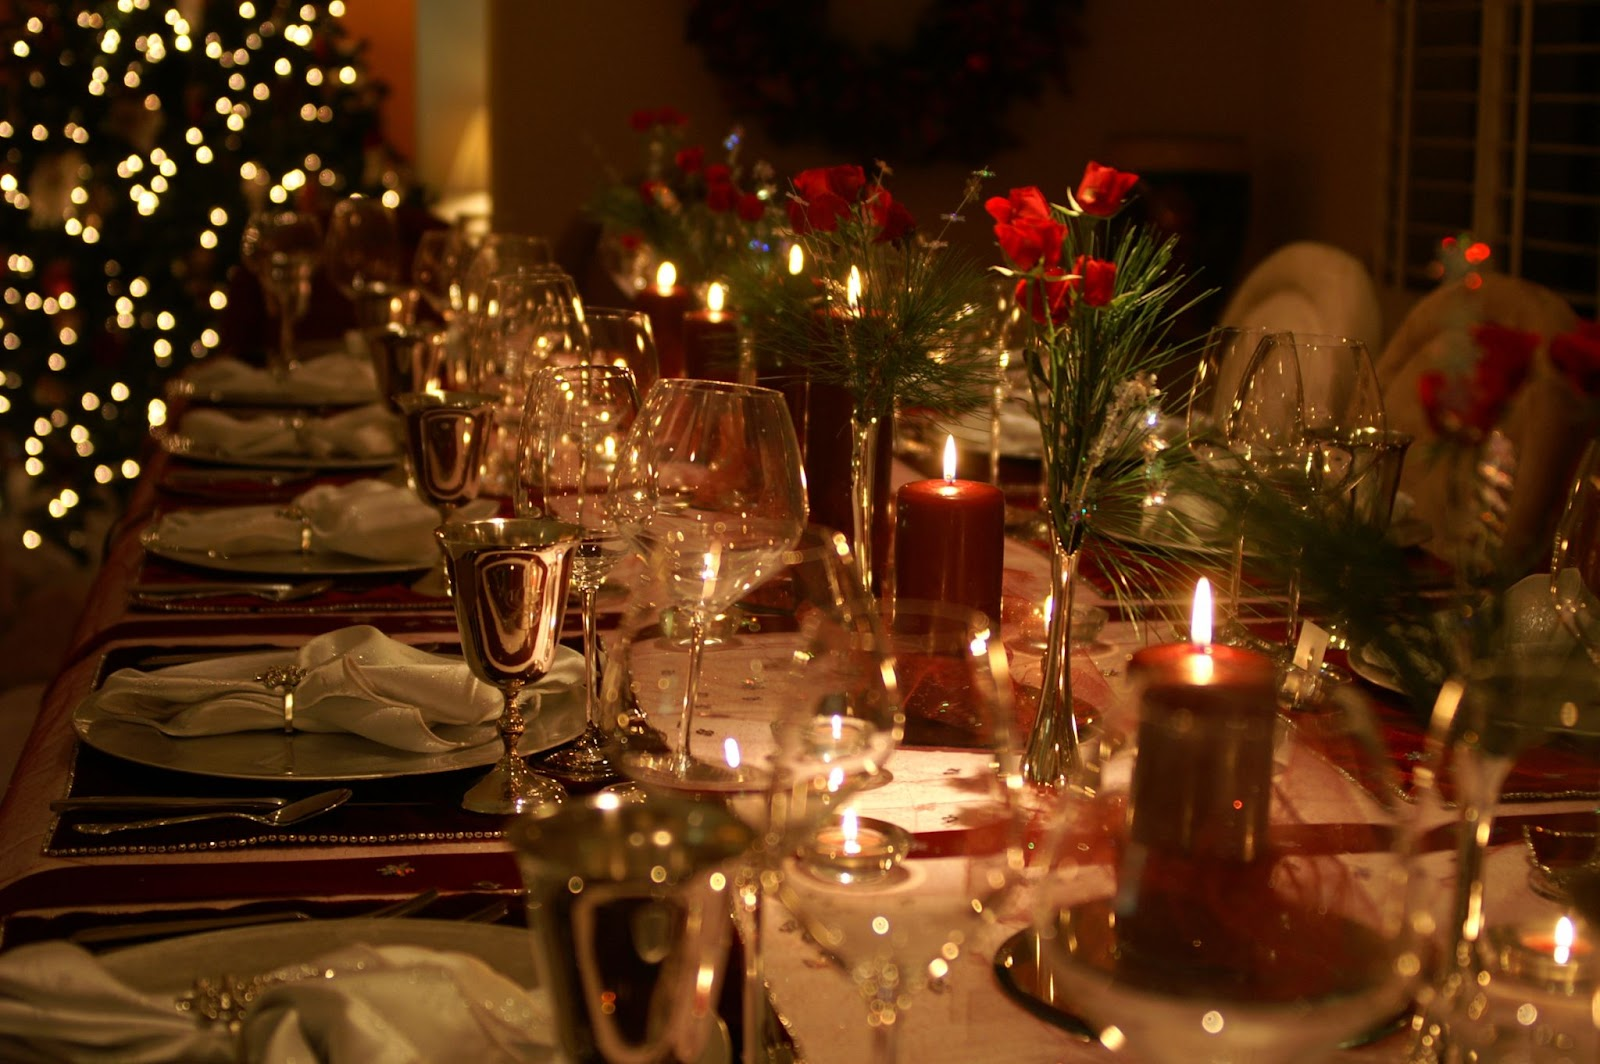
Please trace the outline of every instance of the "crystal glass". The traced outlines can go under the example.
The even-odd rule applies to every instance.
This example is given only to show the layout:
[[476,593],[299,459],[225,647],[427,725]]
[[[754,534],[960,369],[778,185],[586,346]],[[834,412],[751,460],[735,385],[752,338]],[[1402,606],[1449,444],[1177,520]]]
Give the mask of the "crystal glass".
[[429,230],[421,235],[411,266],[413,283],[436,314],[449,326],[465,308],[465,276],[473,251],[464,233],[454,226]]
[[585,692],[588,724],[583,737],[544,759],[544,768],[565,779],[589,783],[614,778],[619,774],[606,755],[595,686],[599,679],[598,594],[606,577],[628,549],[607,505],[612,473],[641,402],[629,369],[606,365],[547,366],[535,375],[521,429],[521,456],[515,501],[518,516],[544,515],[569,523],[580,530],[580,542],[573,556],[573,579],[581,595],[587,683]]
[[1580,459],[1556,533],[1551,571],[1551,589],[1556,607],[1564,623],[1595,661],[1600,665],[1600,598],[1596,598],[1596,589],[1600,587],[1600,445],[1591,442]]
[[294,323],[306,313],[309,305],[314,274],[322,252],[322,232],[316,216],[289,210],[274,209],[255,213],[247,221],[241,241],[241,259],[259,280],[269,309],[279,320],[279,343],[276,352],[268,355],[270,368],[279,376],[285,375],[295,364]]
[[[778,883],[781,900],[817,945],[854,981],[865,1003],[877,1062],[894,1062],[907,1008],[918,991],[943,978],[963,956],[986,957],[1001,940],[1000,920],[1015,916],[1025,869],[1020,738],[1013,730],[1011,688],[1004,651],[983,614],[942,604],[899,599],[883,620],[905,731],[890,770],[861,775],[867,765],[834,764],[805,749],[809,739],[833,740],[830,722],[823,718],[803,728],[783,754],[788,783],[777,792],[794,805],[807,801],[823,806],[828,816],[791,819]],[[940,827],[938,845],[911,846],[912,811],[937,804],[953,814]]]
[[550,243],[542,237],[490,231],[481,239],[473,250],[465,270],[462,285],[463,310],[469,315],[478,313],[486,296],[487,285],[492,278],[506,274],[557,269]]
[[1276,713],[1276,666],[1270,658],[1241,648],[1173,643],[1137,650],[1129,664],[1132,698],[1087,728],[1053,818],[1033,899],[1043,966],[1059,1000],[1070,1003],[1107,1046],[1153,1064],[1201,1061],[1295,1062],[1317,1058],[1348,1039],[1388,1030],[1409,1005],[1413,981],[1425,961],[1405,922],[1411,847],[1408,815],[1379,726],[1362,696],[1345,687],[1291,724]]
[[706,758],[694,740],[695,694],[711,628],[728,608],[774,573],[803,530],[807,513],[798,444],[782,394],[766,389],[712,381],[664,378],[653,386],[624,444],[615,468],[610,501],[616,524],[653,573],[653,585],[666,603],[677,608],[689,638],[675,739],[666,754],[631,753],[623,769],[636,778],[658,776],[678,780],[703,774],[721,776],[721,750]]
[[578,543],[576,528],[547,519],[492,519],[444,524],[435,531],[444,552],[464,656],[474,675],[501,690],[505,702],[498,726],[504,751],[494,768],[465,794],[462,808],[485,813],[520,813],[562,802],[566,795],[559,783],[534,773],[517,753],[526,718],[518,700],[523,688],[549,673],[559,645],[568,591],[571,553]]
[[1273,331],[1266,328],[1225,326],[1212,328],[1208,333],[1190,385],[1186,407],[1186,429],[1193,449],[1206,454],[1227,444],[1225,438],[1231,410],[1246,371],[1262,340]]
[[393,211],[379,200],[357,195],[348,197],[335,204],[331,214],[323,251],[323,269],[341,293],[355,305],[358,323],[364,328],[383,328],[392,320],[390,303],[400,285],[403,267],[398,230]]
[[649,317],[641,311],[618,308],[586,306],[583,312],[584,325],[588,340],[587,362],[625,367],[631,371],[641,395],[647,393],[651,385],[660,377],[659,358]]

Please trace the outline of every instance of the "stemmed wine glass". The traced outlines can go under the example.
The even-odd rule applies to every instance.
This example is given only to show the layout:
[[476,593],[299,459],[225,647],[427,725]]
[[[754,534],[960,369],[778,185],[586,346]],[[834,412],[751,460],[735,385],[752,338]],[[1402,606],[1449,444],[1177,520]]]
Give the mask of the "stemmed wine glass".
[[583,321],[587,339],[587,362],[625,367],[631,371],[640,393],[645,394],[660,376],[659,359],[649,315],[639,311],[620,308],[584,306]]
[[[442,523],[448,524],[455,511],[478,496],[482,469],[494,411],[493,397],[479,393],[446,391],[402,393],[394,398],[403,415],[410,484],[422,500],[439,510]],[[420,589],[445,594],[449,586],[445,567],[441,564],[422,584]]]
[[656,590],[681,613],[689,644],[675,737],[668,752],[627,751],[622,769],[634,779],[662,778],[679,783],[696,777],[722,778],[721,751],[708,758],[696,739],[694,724],[701,663],[712,626],[737,600],[771,576],[801,534],[807,514],[798,443],[782,395],[768,389],[711,381],[663,378],[653,386],[618,456],[609,499],[617,526],[654,573]]
[[247,221],[241,241],[241,260],[259,279],[269,307],[279,320],[279,344],[275,357],[269,354],[269,365],[277,377],[284,377],[295,365],[294,323],[307,312],[310,300],[313,278],[323,245],[321,229],[314,215],[289,210],[274,209],[255,213]]
[[566,793],[559,783],[534,773],[518,755],[518,745],[525,729],[524,713],[517,700],[524,688],[549,673],[557,653],[566,606],[572,549],[577,545],[577,528],[551,520],[494,518],[441,525],[435,532],[445,556],[464,655],[474,675],[500,689],[505,702],[498,726],[504,750],[495,767],[466,793],[462,807],[475,812],[516,814],[563,802]]
[[[1026,838],[1019,737],[1012,731],[1012,689],[1000,640],[983,614],[945,604],[901,599],[882,620],[905,731],[889,772],[870,762],[853,764],[812,754],[806,742],[834,734],[828,719],[808,719],[782,755],[783,779],[773,790],[792,806],[808,801],[824,808],[821,828],[814,817],[791,817],[778,876],[779,897],[818,947],[853,979],[865,1002],[875,1062],[894,1064],[905,1023],[902,1013],[917,991],[946,976],[963,955],[984,956],[997,941],[998,922],[1010,916],[1023,886]],[[940,824],[938,846],[914,848],[908,812],[934,804],[947,805],[955,814]]]
[[598,593],[607,575],[628,550],[607,505],[612,472],[639,409],[639,396],[629,369],[603,365],[546,366],[535,375],[521,429],[522,446],[515,503],[518,516],[546,515],[580,528],[580,542],[572,557],[573,578],[581,594],[586,676],[586,730],[576,742],[544,758],[544,767],[561,777],[586,783],[617,777],[617,770],[605,754],[596,687],[599,678]]
[[465,307],[464,282],[465,274],[472,251],[462,231],[453,226],[426,231],[420,237],[412,264],[412,281],[434,312],[448,325],[452,324]]
[[486,287],[491,279],[505,274],[555,269],[555,261],[549,242],[543,238],[524,234],[489,232],[478,244],[466,266],[463,282],[463,308],[469,315],[478,313],[486,297]]
[[1556,534],[1551,571],[1551,592],[1563,622],[1596,663],[1600,666],[1600,601],[1595,590],[1600,584],[1600,444],[1591,442],[1580,459]]
[[1290,724],[1276,713],[1276,665],[1267,657],[1237,647],[1171,643],[1136,651],[1128,665],[1133,697],[1087,731],[1054,814],[1033,901],[1042,962],[1056,994],[1099,1033],[1100,1042],[1156,1064],[1217,1060],[1289,1064],[1326,1052],[1349,1039],[1389,1028],[1409,1003],[1413,983],[1427,959],[1406,918],[1413,849],[1411,822],[1378,721],[1355,688],[1339,688],[1309,716]]
[[400,241],[393,211],[379,200],[357,195],[340,201],[333,207],[323,251],[323,268],[340,292],[355,305],[358,323],[364,328],[378,329],[391,323],[390,302],[401,277]]
[[1209,331],[1190,383],[1186,408],[1186,429],[1191,448],[1202,457],[1211,457],[1217,450],[1226,448],[1226,435],[1230,412],[1245,373],[1262,341],[1273,331],[1263,327],[1218,326]]

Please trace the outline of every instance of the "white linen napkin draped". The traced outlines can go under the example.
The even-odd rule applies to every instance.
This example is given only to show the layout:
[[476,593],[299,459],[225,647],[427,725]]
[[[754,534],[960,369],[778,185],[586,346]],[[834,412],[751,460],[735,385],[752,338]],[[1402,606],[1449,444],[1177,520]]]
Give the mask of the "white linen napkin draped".
[[236,359],[225,357],[209,359],[194,365],[185,375],[200,393],[217,392],[266,396],[278,395],[311,399],[331,393],[341,396],[377,391],[376,375],[369,358],[362,352],[338,351],[299,362],[283,377],[277,377],[269,369],[249,365]]
[[379,459],[399,455],[399,420],[378,402],[325,416],[294,418],[276,415],[238,417],[213,408],[194,409],[185,414],[178,425],[179,433],[191,451],[220,458],[308,457],[313,458]]
[[546,995],[521,987],[473,956],[410,946],[347,946],[310,960],[308,967],[320,968],[315,978],[297,978],[300,969],[284,969],[287,980],[267,987],[244,1014],[241,1038],[221,1024],[204,1025],[191,1013],[178,1010],[172,998],[141,993],[125,985],[82,948],[62,941],[23,946],[0,956],[0,1059],[19,1064],[66,1061],[125,1064],[249,1061],[261,1064],[425,1064],[448,1060],[525,1064],[559,1060],[555,1022]]
[[[370,478],[341,485],[320,485],[297,496],[288,507],[262,505],[176,511],[163,515],[154,526],[155,541],[167,549],[201,551],[232,558],[255,554],[298,552],[306,545],[313,552],[343,554],[372,561],[414,563],[420,568],[434,564],[441,557],[432,531],[441,523],[438,512],[405,487]],[[457,513],[463,519],[489,515],[497,505],[493,500],[475,500]]]
[[[449,739],[435,730],[442,725],[477,725],[497,720],[504,703],[497,689],[475,678],[464,663],[435,655],[391,639],[373,626],[352,626],[313,638],[292,654],[260,653],[207,659],[147,672],[131,668],[115,671],[91,698],[96,709],[107,716],[147,725],[176,738],[283,728],[283,695],[256,679],[269,665],[294,663],[306,671],[295,689],[294,728],[306,732],[350,732],[393,748],[420,753],[439,753],[481,744],[493,737],[492,729],[477,730],[462,740]],[[537,700],[567,691],[584,681],[583,656],[562,646],[548,675],[526,689],[525,699]]]

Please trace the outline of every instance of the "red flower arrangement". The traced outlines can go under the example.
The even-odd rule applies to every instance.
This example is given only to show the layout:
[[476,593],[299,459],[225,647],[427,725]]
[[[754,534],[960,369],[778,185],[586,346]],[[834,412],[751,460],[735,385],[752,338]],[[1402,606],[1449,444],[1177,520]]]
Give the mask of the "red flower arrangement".
[[805,170],[791,179],[795,190],[788,204],[789,225],[798,236],[816,231],[833,232],[860,208],[878,229],[872,240],[881,243],[900,243],[916,230],[915,220],[908,210],[894,198],[880,182],[869,182],[862,167],[854,164]]

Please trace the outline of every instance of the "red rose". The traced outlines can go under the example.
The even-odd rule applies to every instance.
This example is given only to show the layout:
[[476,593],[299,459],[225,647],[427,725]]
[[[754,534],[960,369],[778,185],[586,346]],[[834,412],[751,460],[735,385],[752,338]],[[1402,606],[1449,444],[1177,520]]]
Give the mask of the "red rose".
[[1062,244],[1066,236],[1066,226],[1052,219],[1019,218],[1015,223],[999,223],[994,228],[996,237],[1007,259],[1019,270],[1030,271],[1041,265],[1048,269],[1059,266]]
[[733,210],[738,202],[739,196],[738,190],[728,181],[711,183],[707,188],[706,197],[707,208],[715,212],[725,212]]
[[655,124],[666,126],[675,126],[682,127],[688,125],[688,118],[684,113],[671,106],[658,109],[655,113],[654,118]]
[[1499,421],[1511,399],[1527,377],[1540,339],[1537,334],[1491,323],[1481,323],[1473,327],[1471,335],[1479,350],[1479,356],[1469,373],[1453,377],[1438,371],[1429,371],[1419,378],[1418,395],[1431,426],[1439,433],[1480,435],[1491,431]]
[[723,163],[715,163],[705,168],[705,180],[709,183],[725,183],[731,181],[732,175],[730,167]]
[[1582,322],[1572,331],[1556,336],[1550,341],[1549,356],[1552,364],[1567,379],[1574,389],[1586,396],[1600,395],[1600,322]]
[[858,165],[842,165],[832,167],[814,168],[803,171],[794,177],[792,183],[800,196],[807,200],[816,199],[828,193],[849,202],[854,202],[866,184],[865,171]]
[[637,132],[647,132],[655,123],[655,112],[647,109],[640,109],[632,112],[629,119],[630,127]]
[[1038,188],[1030,186],[1011,190],[1007,198],[993,197],[986,201],[985,207],[998,224],[1017,224],[1020,219],[1052,221],[1053,215],[1046,199]]
[[736,211],[740,219],[747,222],[755,222],[762,219],[766,210],[766,203],[757,193],[746,193],[741,195],[736,206]]
[[648,204],[654,205],[659,202],[666,187],[660,180],[648,179],[639,184],[638,189],[641,199]]
[[1123,172],[1092,161],[1088,164],[1074,196],[1085,213],[1102,217],[1109,217],[1118,211],[1127,195],[1139,180],[1138,174]]
[[1069,294],[1073,285],[1060,268],[1056,267],[1046,271],[1045,279],[1037,281],[1027,278],[1019,280],[1015,293],[1016,301],[1027,308],[1036,322],[1062,324],[1070,313]]
[[866,203],[870,214],[879,231],[873,242],[884,243],[899,242],[915,230],[915,219],[904,205],[893,199],[888,190],[877,184],[868,185]]
[[836,230],[838,219],[850,215],[851,206],[846,200],[830,192],[823,192],[806,200],[791,199],[788,204],[788,215],[792,229],[798,234],[804,234],[814,229],[826,232]]
[[694,173],[700,171],[704,162],[704,147],[699,145],[695,145],[682,148],[675,153],[674,160],[678,168],[685,173]]
[[1114,295],[1117,268],[1115,262],[1079,255],[1074,263],[1073,272],[1079,275],[1083,301],[1090,307],[1104,306],[1111,302]]

